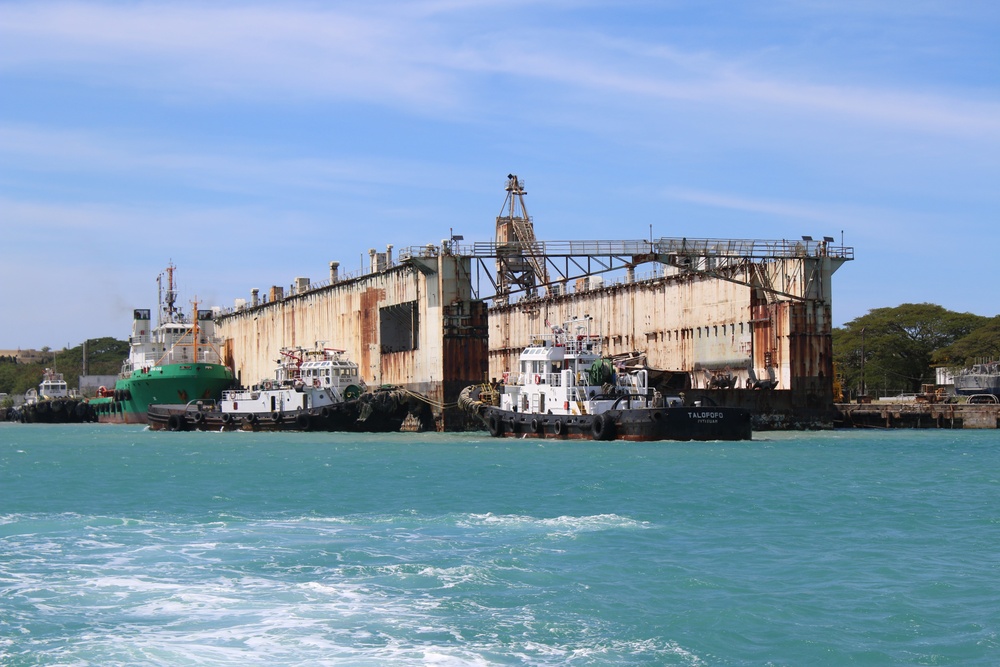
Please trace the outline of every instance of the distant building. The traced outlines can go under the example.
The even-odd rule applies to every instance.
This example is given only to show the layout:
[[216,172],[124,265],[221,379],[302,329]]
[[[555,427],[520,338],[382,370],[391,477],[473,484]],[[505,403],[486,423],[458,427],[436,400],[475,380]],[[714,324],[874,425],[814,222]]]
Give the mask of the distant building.
[[31,349],[27,350],[15,349],[17,350],[0,350],[0,358],[11,358],[20,364],[43,363],[54,359],[54,351],[45,352]]

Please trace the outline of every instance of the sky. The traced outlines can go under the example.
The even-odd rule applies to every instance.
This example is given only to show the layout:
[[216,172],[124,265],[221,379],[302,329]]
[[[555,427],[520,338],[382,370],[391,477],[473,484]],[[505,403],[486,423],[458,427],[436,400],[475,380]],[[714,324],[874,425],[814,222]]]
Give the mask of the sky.
[[301,276],[322,281],[334,259],[346,273],[361,270],[371,249],[395,251],[461,234],[467,243],[493,239],[508,172],[523,179],[537,238],[544,240],[644,239],[654,237],[773,239],[832,236],[856,253],[833,277],[833,319],[838,327],[876,308],[923,302],[991,317],[1000,313],[1000,38],[1000,4],[989,0],[765,0],[760,2],[685,0],[433,0],[341,2],[64,2],[0,0],[0,349],[73,347],[92,337],[128,338],[133,308],[156,308],[158,275],[173,262],[183,305],[222,306]]

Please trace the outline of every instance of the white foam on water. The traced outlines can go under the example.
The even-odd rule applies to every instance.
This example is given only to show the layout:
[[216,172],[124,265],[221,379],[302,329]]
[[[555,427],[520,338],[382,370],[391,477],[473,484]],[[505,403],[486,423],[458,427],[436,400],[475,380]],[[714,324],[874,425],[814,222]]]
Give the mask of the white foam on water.
[[[10,635],[0,643],[0,664],[23,662],[27,654],[42,664],[220,666],[256,664],[279,665],[487,665],[519,663],[542,666],[571,664],[592,665],[615,653],[649,663],[668,654],[665,644],[609,646],[579,630],[596,622],[584,612],[546,608],[546,622],[539,621],[540,605],[552,604],[547,572],[524,562],[525,544],[552,534],[644,528],[648,525],[616,514],[540,518],[518,515],[469,514],[426,516],[406,511],[395,515],[232,520],[190,524],[104,517],[35,517],[28,524],[55,522],[58,529],[47,534],[18,534],[0,546],[3,556],[16,555],[15,563],[0,563],[4,594],[17,610],[4,620]],[[547,632],[554,615],[564,630],[557,636]]]

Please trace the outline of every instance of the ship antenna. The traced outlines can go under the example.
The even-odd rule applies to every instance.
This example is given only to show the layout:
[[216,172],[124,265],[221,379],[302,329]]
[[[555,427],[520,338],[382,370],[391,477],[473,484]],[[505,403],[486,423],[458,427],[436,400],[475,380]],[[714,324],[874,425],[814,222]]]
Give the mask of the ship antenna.
[[169,321],[174,321],[176,310],[175,305],[177,294],[174,281],[174,272],[176,267],[170,262],[166,270],[168,282],[168,286],[165,299],[166,300],[168,317]]
[[198,343],[199,333],[198,302],[197,297],[193,300],[194,317],[192,318],[193,324],[192,330],[193,346],[193,359],[196,364],[198,361]]
[[157,276],[159,313],[158,314],[158,326],[165,322],[174,322],[176,310],[175,305],[177,294],[175,287],[173,274],[176,267],[170,262],[165,270],[167,277],[167,286],[165,294],[162,285],[163,273]]

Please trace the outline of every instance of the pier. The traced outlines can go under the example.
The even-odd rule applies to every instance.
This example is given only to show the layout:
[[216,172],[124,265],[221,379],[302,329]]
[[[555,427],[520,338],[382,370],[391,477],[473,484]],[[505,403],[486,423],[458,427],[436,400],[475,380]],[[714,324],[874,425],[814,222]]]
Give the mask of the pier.
[[883,403],[837,404],[836,408],[838,415],[835,425],[839,427],[876,428],[931,428],[954,429],[993,429],[1000,428],[1000,405],[994,404],[922,403]]

